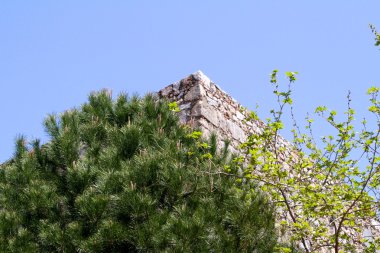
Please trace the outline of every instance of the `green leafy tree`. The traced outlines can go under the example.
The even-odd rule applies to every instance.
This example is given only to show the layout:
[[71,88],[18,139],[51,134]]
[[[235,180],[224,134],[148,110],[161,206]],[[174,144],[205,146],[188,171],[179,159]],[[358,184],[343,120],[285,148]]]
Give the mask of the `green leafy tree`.
[[369,26],[372,32],[375,36],[375,46],[380,46],[380,35],[377,31],[375,26],[371,24]]
[[[371,105],[369,111],[372,115],[373,122],[362,121],[362,127],[358,130],[355,123],[355,112],[350,103],[352,98],[348,95],[347,109],[342,120],[338,119],[336,112],[320,105],[316,110],[316,114],[330,126],[336,134],[325,136],[318,141],[313,137],[313,119],[308,116],[304,132],[294,120],[291,95],[292,89],[290,85],[296,81],[297,72],[286,72],[289,83],[287,89],[281,91],[277,78],[277,69],[271,75],[271,83],[278,102],[278,108],[271,111],[272,117],[267,120],[265,127],[262,131],[252,134],[242,146],[245,155],[239,159],[246,162],[244,173],[246,180],[241,181],[241,189],[247,189],[252,181],[262,185],[261,189],[268,193],[275,204],[281,230],[284,231],[283,237],[287,238],[303,252],[375,252],[380,249],[379,225],[380,169],[380,102],[378,98],[380,89],[374,86],[368,90]],[[283,120],[286,106],[290,107],[290,116],[294,123],[292,143],[286,141],[278,134],[284,127]],[[246,120],[254,122],[258,120],[256,112],[252,112]],[[277,250],[283,252],[290,252],[290,248],[278,246]]]
[[233,163],[228,167],[227,148],[217,151],[215,135],[208,141],[201,138],[201,133],[179,125],[176,113],[178,109],[176,104],[158,100],[149,95],[142,99],[120,95],[115,102],[107,91],[90,94],[89,101],[80,108],[67,111],[58,116],[52,115],[47,118],[44,124],[52,140],[42,146],[38,140],[29,143],[21,136],[17,141],[14,157],[0,168],[0,252],[272,252],[277,240],[275,230],[273,209],[264,196],[253,187],[248,191],[243,191],[236,187],[234,180],[219,172],[224,167],[235,168]]

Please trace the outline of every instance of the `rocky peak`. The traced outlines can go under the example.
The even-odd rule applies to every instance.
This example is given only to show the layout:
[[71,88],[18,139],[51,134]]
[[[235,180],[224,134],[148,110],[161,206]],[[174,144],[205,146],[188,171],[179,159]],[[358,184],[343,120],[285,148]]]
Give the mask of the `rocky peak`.
[[254,131],[260,131],[264,125],[261,121],[252,123],[243,121],[248,112],[234,99],[225,92],[200,71],[198,71],[179,81],[169,85],[158,92],[159,97],[164,97],[172,101],[177,101],[180,110],[179,115],[181,123],[187,124],[193,127],[199,127],[206,137],[213,132],[218,135],[218,147],[222,147],[225,139],[230,140],[230,151],[237,151],[238,145],[245,141],[248,135]]

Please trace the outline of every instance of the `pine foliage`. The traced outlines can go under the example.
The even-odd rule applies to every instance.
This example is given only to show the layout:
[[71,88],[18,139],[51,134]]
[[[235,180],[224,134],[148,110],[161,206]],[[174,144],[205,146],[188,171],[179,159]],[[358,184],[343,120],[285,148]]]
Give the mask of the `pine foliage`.
[[51,139],[49,143],[42,145],[38,140],[28,143],[23,136],[17,140],[13,160],[0,166],[0,252],[272,252],[277,240],[272,209],[264,197],[258,191],[245,192],[235,187],[233,178],[222,176],[221,169],[228,162],[226,152],[217,152],[215,136],[208,141],[201,139],[199,133],[179,124],[176,114],[165,101],[158,100],[149,95],[141,99],[121,94],[114,102],[107,90],[89,95],[89,101],[80,108],[67,111],[59,115],[49,115],[43,124]]

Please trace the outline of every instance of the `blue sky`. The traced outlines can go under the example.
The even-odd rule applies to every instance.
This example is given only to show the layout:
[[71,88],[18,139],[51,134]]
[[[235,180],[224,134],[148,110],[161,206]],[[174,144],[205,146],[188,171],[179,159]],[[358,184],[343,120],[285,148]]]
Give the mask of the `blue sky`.
[[266,118],[268,109],[275,105],[268,82],[271,71],[277,68],[282,74],[286,71],[299,71],[299,78],[295,86],[294,97],[299,116],[313,111],[316,106],[324,104],[341,112],[345,109],[347,91],[351,89],[354,106],[360,114],[368,107],[365,91],[371,86],[380,86],[380,51],[373,46],[374,40],[367,24],[372,23],[380,29],[380,0],[357,1],[351,0],[318,1],[242,0],[237,1],[209,0],[177,1],[173,0],[85,1],[40,1],[2,0],[0,6],[0,114],[2,119],[0,126],[0,163],[12,155],[16,136],[23,133],[28,139],[39,138],[46,142],[47,138],[41,123],[48,113],[57,113],[84,103],[89,92],[105,88],[112,89],[115,94],[124,91],[143,95],[149,91],[155,91],[200,69],[222,88],[245,106],[253,109],[257,103],[261,106],[260,115]]

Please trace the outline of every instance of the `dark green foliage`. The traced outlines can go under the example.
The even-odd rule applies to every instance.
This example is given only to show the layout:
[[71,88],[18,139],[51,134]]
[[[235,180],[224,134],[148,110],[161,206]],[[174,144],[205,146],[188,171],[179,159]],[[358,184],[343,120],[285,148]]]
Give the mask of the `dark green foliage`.
[[42,147],[38,141],[33,141],[29,147],[22,136],[17,142],[13,160],[1,166],[0,175],[0,252],[254,252],[272,252],[277,238],[274,232],[274,219],[271,208],[264,197],[254,190],[248,194],[235,187],[233,178],[225,177],[221,172],[226,161],[227,152],[217,152],[215,136],[207,143],[185,127],[179,126],[177,117],[164,101],[157,101],[151,95],[141,99],[122,95],[114,102],[106,91],[90,95],[89,102],[80,109],[68,111],[59,116],[49,116],[44,123],[52,141]]

